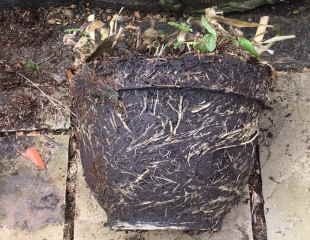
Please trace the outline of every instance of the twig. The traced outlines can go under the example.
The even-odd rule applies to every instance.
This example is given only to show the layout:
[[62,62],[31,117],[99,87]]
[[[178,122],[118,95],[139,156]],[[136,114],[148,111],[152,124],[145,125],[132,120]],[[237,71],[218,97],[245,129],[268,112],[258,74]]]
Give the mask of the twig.
[[115,39],[112,45],[112,47],[113,49],[116,45],[118,41],[121,36],[121,34],[122,34],[124,29],[122,28],[124,27],[120,27],[120,28],[116,36],[115,35]]
[[28,82],[35,88],[45,97],[56,107],[60,107],[68,111],[75,117],[76,117],[75,113],[72,112],[70,108],[66,106],[61,102],[55,98],[51,96],[50,96],[44,92],[41,88],[36,85],[38,84],[36,84],[23,74],[18,72],[16,74],[24,79]]
[[41,94],[47,98],[51,103],[57,106],[57,105],[61,105],[62,107],[66,107],[64,106],[63,106],[61,102],[51,96],[50,96],[47,94],[32,81],[24,75],[20,73],[17,73],[17,75],[21,77],[27,81],[34,87],[41,92]]
[[266,44],[275,43],[275,42],[291,39],[296,38],[296,36],[294,35],[289,35],[285,36],[276,36],[267,40],[261,43]]
[[256,34],[253,40],[258,43],[262,42],[264,37],[266,33],[267,27],[269,20],[269,16],[264,16],[260,18],[260,20],[259,24],[260,24],[257,29]]
[[110,26],[110,31],[109,36],[115,35],[117,31],[118,25],[118,20],[120,15],[124,9],[124,7],[122,7],[119,12],[119,13],[114,15],[109,24]]
[[37,63],[35,64],[40,65],[49,61],[55,57],[55,54],[53,54],[48,57],[44,59]]

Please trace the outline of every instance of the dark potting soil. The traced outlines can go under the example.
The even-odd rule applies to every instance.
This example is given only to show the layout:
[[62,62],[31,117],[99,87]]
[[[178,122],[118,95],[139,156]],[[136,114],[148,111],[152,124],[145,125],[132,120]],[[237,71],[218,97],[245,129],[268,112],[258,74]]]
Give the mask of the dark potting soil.
[[93,89],[85,86],[101,84],[113,90],[142,88],[147,87],[173,87],[206,89],[210,91],[214,91],[226,93],[233,93],[247,98],[251,98],[265,103],[268,99],[267,91],[271,86],[270,77],[272,73],[270,67],[256,62],[251,63],[230,55],[201,57],[189,54],[179,58],[164,59],[166,58],[153,58],[148,59],[142,56],[138,56],[122,58],[114,58],[102,59],[88,64],[81,70],[82,76],[87,75],[89,82],[81,80],[79,76],[75,80],[79,81],[77,85],[82,93],[87,95],[91,94],[95,95],[97,91],[94,92]]
[[[263,16],[270,16],[270,24],[274,25],[265,38],[267,40],[269,36],[276,35],[296,35],[295,39],[280,42],[271,47],[275,51],[273,55],[264,54],[263,58],[272,64],[275,69],[281,71],[302,70],[310,67],[310,46],[309,42],[310,36],[310,0],[300,0],[298,1],[284,1],[277,5],[261,7],[249,12],[241,14],[234,14],[230,16],[234,18],[248,20],[256,22]],[[250,31],[248,36],[251,37],[255,33],[255,29]]]
[[[0,8],[20,7],[27,8],[33,8],[64,5],[84,3],[89,3],[95,6],[104,8],[111,7],[118,10],[122,7],[124,7],[135,10],[150,11],[172,11],[176,12],[181,13],[185,11],[195,11],[203,9],[207,7],[218,6],[224,6],[227,4],[238,2],[242,3],[248,1],[242,0],[234,0],[236,1],[228,0],[172,0],[89,0],[91,1],[85,0],[26,0],[28,1],[20,0],[0,0]],[[241,9],[246,10],[250,8],[254,8],[261,5],[268,4],[276,3],[281,0],[262,0],[259,2],[253,0],[253,3],[247,4]],[[229,8],[225,7],[224,10],[228,11],[232,11],[236,10],[235,7]]]
[[200,10],[209,7],[223,5],[231,0],[190,0],[192,1],[184,0],[144,0],[93,0],[94,6],[103,7],[110,7],[118,9],[122,6],[131,9],[135,10],[150,11],[173,11],[182,14],[182,12],[187,12]]
[[247,185],[249,176],[254,163],[256,139],[258,128],[258,116],[263,104],[267,99],[267,91],[270,84],[270,67],[245,62],[236,57],[226,55],[221,57],[203,56],[186,56],[174,59],[148,59],[141,57],[133,57],[129,59],[115,59],[96,61],[85,66],[75,77],[73,92],[81,153],[86,179],[90,187],[94,191],[99,202],[108,213],[108,224],[114,228],[127,229],[160,229],[164,228],[207,230],[219,230],[224,216],[239,199]]
[[43,7],[47,7],[53,5],[53,6],[58,5],[63,5],[77,2],[77,0],[26,0],[28,1],[22,0],[1,0],[0,3],[0,8],[22,7],[30,8]]

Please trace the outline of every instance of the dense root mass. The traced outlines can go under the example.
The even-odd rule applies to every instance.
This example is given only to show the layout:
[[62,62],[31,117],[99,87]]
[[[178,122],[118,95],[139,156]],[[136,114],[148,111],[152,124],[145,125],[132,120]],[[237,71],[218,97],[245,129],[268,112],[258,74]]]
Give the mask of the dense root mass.
[[252,168],[255,156],[255,142],[258,132],[257,121],[262,102],[267,100],[267,90],[270,83],[270,68],[244,62],[237,58],[229,56],[218,57],[202,56],[189,56],[185,58],[159,60],[139,57],[134,60],[111,59],[87,65],[75,78],[74,94],[82,161],[84,166],[86,179],[98,200],[108,213],[108,224],[114,228],[127,229],[182,229],[219,230],[224,216],[241,196]]
[[[214,56],[187,54],[181,57],[169,58],[148,58],[140,56],[121,58],[109,58],[96,61],[84,66],[80,73],[75,79],[76,84],[75,88],[80,94],[93,96],[97,94],[102,95],[102,88],[113,90],[130,89],[136,89],[148,87],[191,88],[203,89],[211,91],[241,95],[246,98],[260,101],[264,104],[268,99],[267,92],[271,85],[270,77],[272,73],[269,66],[257,63],[250,63],[242,60],[235,56],[230,55]],[[100,88],[94,87],[101,84]]]

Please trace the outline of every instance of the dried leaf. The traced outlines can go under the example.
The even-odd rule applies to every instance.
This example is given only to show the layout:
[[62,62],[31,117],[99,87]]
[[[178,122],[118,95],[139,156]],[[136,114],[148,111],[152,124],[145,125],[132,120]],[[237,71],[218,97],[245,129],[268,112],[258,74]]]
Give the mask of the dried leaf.
[[67,69],[66,72],[66,77],[69,83],[72,83],[72,78],[73,80],[74,75],[71,69]]
[[263,25],[264,26],[268,27],[272,27],[272,25],[264,25],[262,24],[249,22],[235,19],[219,16],[214,16],[213,18],[219,22],[235,27],[242,28],[255,28]]
[[297,37],[294,35],[289,35],[287,36],[276,36],[267,40],[261,43],[265,44],[274,43],[280,41],[282,41],[295,38]]
[[96,15],[92,14],[90,15],[89,15],[87,19],[89,21],[87,22],[91,22],[95,21],[95,16]]
[[75,58],[74,68],[78,67],[79,65],[83,63],[93,55],[101,45],[103,45],[108,38],[108,29],[106,29],[103,22],[98,20],[96,20],[90,23],[89,23],[83,32],[81,37],[74,47],[73,50],[77,55],[76,60]]
[[151,28],[146,29],[143,34],[143,39],[153,39],[151,40],[158,38],[159,36],[159,32],[155,29],[153,27],[149,27]]
[[258,43],[262,42],[266,33],[267,27],[267,25],[269,21],[269,16],[264,16],[260,18],[260,22],[258,22],[262,25],[258,26],[255,36],[253,40],[254,42]]
[[46,169],[46,165],[41,156],[41,155],[37,149],[38,148],[33,147],[29,147],[23,154],[22,152],[22,156],[29,160],[31,160],[35,166],[36,166],[38,170],[44,170]]

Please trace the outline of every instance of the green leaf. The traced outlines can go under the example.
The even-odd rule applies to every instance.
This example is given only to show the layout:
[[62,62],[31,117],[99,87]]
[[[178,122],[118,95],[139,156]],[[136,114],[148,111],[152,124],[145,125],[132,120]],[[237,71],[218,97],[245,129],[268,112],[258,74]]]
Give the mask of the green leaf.
[[169,25],[174,27],[180,31],[183,32],[192,32],[192,30],[191,26],[185,23],[169,22],[168,23]]
[[201,19],[201,23],[202,25],[206,30],[209,34],[206,34],[200,39],[195,47],[198,51],[202,53],[211,52],[215,51],[217,43],[217,33],[214,28],[210,25],[206,17],[203,16]]
[[254,46],[252,42],[249,40],[245,38],[239,37],[241,38],[238,38],[237,42],[238,46],[239,46],[246,51],[251,55],[257,58],[259,57],[259,55]]
[[206,17],[202,16],[201,21],[202,26],[207,30],[207,32],[211,34],[211,35],[215,35],[216,36],[217,34],[215,30],[209,23]]
[[39,71],[39,65],[35,63],[31,60],[28,59],[28,61],[27,59],[24,65],[24,68],[27,70],[32,71],[34,72]]
[[195,49],[202,53],[211,52],[215,51],[217,42],[217,39],[216,35],[208,34],[206,35],[204,35],[202,39],[200,39],[194,47]]
[[79,28],[72,28],[64,30],[64,33],[67,34],[74,34],[81,31]]
[[175,49],[179,49],[183,46],[184,42],[176,40],[173,45],[174,50]]

